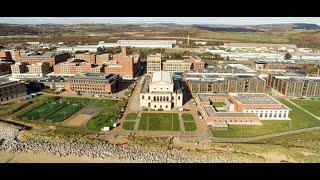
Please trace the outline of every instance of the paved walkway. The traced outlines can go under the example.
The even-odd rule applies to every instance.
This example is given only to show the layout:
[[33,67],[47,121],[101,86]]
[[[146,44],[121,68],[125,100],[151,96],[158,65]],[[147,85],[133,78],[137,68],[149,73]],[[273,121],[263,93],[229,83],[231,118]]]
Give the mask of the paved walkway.
[[184,132],[185,130],[184,122],[182,117],[182,113],[178,113],[179,120],[181,132]]

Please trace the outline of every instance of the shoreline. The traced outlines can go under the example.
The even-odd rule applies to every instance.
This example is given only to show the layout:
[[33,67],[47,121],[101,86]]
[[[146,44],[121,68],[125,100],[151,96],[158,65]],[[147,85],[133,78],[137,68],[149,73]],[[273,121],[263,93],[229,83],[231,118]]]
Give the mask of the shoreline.
[[60,157],[55,155],[53,155],[46,153],[42,153],[36,154],[29,152],[23,152],[13,153],[1,150],[0,151],[0,163],[142,163],[142,162],[127,160],[119,160],[114,158],[114,159],[109,158],[109,159],[94,158],[84,157],[86,156],[78,157],[69,155],[69,156]]

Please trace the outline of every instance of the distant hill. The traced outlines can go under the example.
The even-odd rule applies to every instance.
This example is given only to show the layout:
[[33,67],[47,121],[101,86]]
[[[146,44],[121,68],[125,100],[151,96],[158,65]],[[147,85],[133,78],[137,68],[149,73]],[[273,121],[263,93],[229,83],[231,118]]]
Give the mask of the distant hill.
[[223,27],[212,26],[200,25],[194,25],[193,27],[199,28],[199,29],[212,31],[219,32],[262,32],[261,30],[246,28],[234,26],[226,27],[225,26]]
[[251,25],[235,25],[231,26],[227,25],[207,25],[209,24],[201,25],[193,25],[193,27],[194,27],[205,30],[220,32],[224,31],[225,32],[266,32],[270,31],[275,32],[280,31],[299,30],[320,30],[320,26],[316,25],[317,24],[298,23],[295,23],[291,24],[271,24]]
[[8,35],[36,35],[41,33],[41,30],[36,28],[24,25],[20,25],[6,24],[0,24],[0,34],[1,36]]

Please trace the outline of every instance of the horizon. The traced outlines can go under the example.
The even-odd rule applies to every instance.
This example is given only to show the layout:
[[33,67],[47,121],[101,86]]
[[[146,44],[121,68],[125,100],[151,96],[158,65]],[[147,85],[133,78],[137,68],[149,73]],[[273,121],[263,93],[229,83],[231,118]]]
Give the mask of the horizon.
[[217,25],[256,25],[279,24],[285,24],[300,23],[315,24],[320,26],[320,17],[0,17],[0,24],[22,24],[26,25],[43,24],[103,24],[168,24],[191,25],[198,25],[202,24]]

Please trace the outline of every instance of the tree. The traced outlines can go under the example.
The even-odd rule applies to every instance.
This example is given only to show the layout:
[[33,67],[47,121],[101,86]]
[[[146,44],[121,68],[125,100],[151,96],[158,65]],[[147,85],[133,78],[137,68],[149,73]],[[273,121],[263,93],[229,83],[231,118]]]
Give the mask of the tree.
[[285,55],[285,59],[288,60],[292,58],[292,55],[290,53],[286,53]]
[[97,53],[100,54],[103,52],[103,49],[100,47],[97,48]]

